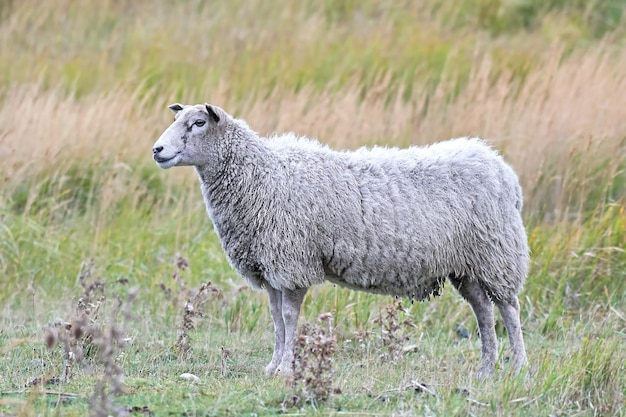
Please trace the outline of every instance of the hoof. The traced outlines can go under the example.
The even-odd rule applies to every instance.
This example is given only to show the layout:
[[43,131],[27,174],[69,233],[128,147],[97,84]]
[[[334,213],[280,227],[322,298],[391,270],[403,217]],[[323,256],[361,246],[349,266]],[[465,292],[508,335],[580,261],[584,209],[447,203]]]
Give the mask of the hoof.
[[494,374],[494,369],[491,367],[481,367],[477,373],[476,372],[475,378],[480,381],[488,380],[489,379],[493,378]]
[[513,375],[517,376],[518,375],[519,375],[522,370],[528,366],[528,361],[525,355],[525,354],[517,357],[517,359],[513,362],[512,366],[513,370]]
[[283,362],[282,364],[277,367],[275,374],[278,375],[285,377],[290,377],[293,375],[293,371],[292,364]]
[[278,366],[279,365],[272,362],[266,366],[265,369],[265,375],[268,376],[272,376],[276,374],[277,372]]

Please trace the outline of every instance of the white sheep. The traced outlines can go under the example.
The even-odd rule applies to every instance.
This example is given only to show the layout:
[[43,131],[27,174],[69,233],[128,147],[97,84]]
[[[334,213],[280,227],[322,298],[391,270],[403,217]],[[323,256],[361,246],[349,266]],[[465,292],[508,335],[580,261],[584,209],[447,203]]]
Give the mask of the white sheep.
[[265,372],[288,375],[292,372],[293,350],[301,304],[309,287],[328,281],[354,289],[420,300],[437,294],[447,278],[471,306],[478,322],[482,347],[482,358],[478,376],[485,377],[493,374],[497,357],[493,302],[498,306],[508,333],[512,352],[511,363],[516,374],[527,361],[520,323],[518,295],[527,274],[529,251],[521,215],[522,195],[517,176],[498,154],[479,139],[459,138],[424,147],[396,148],[363,148],[353,152],[336,152],[315,141],[290,134],[261,139],[244,121],[234,118],[217,106],[172,104],[169,108],[175,112],[175,119],[153,146],[153,158],[162,169],[178,166],[194,166],[199,176],[207,210],[230,262],[252,287],[265,289],[269,295],[271,315],[275,326],[275,350]]

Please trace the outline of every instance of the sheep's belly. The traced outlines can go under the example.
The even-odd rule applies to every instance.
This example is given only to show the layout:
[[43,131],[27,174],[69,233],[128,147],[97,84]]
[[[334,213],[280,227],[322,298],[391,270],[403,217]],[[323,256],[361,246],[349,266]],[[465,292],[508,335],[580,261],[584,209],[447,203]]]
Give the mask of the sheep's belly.
[[446,278],[441,276],[426,277],[422,276],[405,276],[395,273],[387,273],[380,277],[373,278],[364,276],[354,277],[349,275],[339,276],[329,274],[326,276],[327,280],[338,285],[352,289],[378,294],[391,295],[419,301],[430,298],[430,296],[438,296]]

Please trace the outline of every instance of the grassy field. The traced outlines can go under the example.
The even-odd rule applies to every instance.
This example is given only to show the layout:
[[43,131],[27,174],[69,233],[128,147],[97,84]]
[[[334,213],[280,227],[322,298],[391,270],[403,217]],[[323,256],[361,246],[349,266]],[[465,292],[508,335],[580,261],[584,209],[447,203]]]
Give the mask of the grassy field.
[[[57,0],[44,2],[0,0],[0,416],[221,415],[440,415],[575,416],[626,415],[626,127],[626,0],[617,0],[305,1],[242,1]],[[301,323],[309,323],[312,344],[327,350],[318,356],[334,371],[312,386],[262,375],[272,351],[272,326],[265,294],[248,289],[226,261],[203,204],[193,169],[159,170],[151,160],[151,145],[172,120],[167,104],[211,102],[242,118],[261,134],[291,130],[343,149],[375,144],[399,146],[430,143],[451,137],[477,135],[488,139],[518,171],[525,195],[524,212],[532,254],[530,275],[521,295],[523,325],[530,366],[517,378],[505,372],[508,342],[499,316],[497,325],[502,361],[495,379],[483,383],[472,378],[481,358],[477,327],[468,305],[450,288],[428,304],[348,291],[328,284],[313,289],[306,298]],[[318,317],[329,311],[333,318],[319,323]],[[195,381],[180,376],[187,373],[200,379]]]

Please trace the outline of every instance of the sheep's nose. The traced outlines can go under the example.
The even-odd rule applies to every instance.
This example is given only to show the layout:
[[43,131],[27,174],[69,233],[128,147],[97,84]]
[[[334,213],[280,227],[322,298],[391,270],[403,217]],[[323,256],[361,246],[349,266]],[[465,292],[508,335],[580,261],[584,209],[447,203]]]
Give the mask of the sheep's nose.
[[157,146],[159,147],[154,147],[153,150],[153,154],[157,154],[161,152],[163,150],[163,146]]

